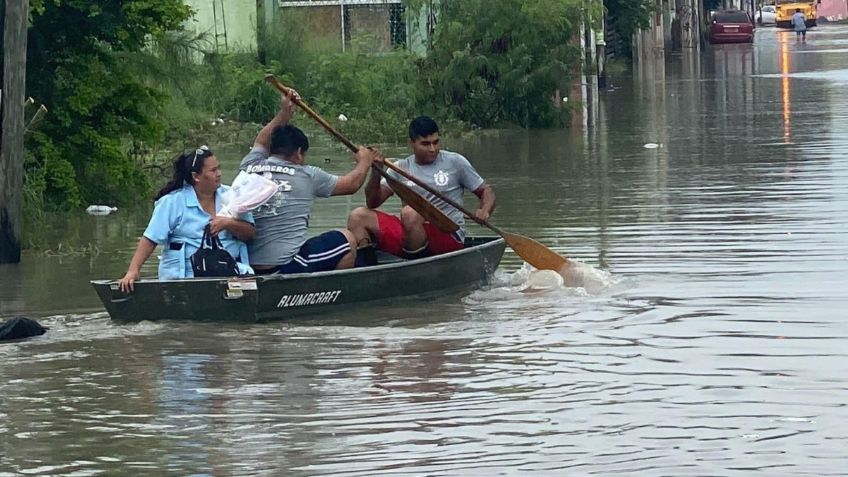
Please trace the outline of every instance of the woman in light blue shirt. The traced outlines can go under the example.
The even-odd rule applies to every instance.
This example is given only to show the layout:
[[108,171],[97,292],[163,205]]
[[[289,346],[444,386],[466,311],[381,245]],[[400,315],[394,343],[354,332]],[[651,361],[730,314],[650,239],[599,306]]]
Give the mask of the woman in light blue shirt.
[[253,239],[255,235],[252,215],[248,213],[235,218],[217,216],[216,212],[222,207],[221,196],[229,187],[221,184],[221,174],[219,161],[205,145],[195,151],[179,155],[175,160],[173,178],[155,197],[155,207],[149,223],[138,244],[126,274],[119,282],[120,289],[125,292],[133,292],[133,282],[139,280],[141,267],[159,244],[163,247],[158,273],[158,279],[169,279],[193,277],[190,258],[201,245],[204,229],[209,224],[211,233],[217,235],[225,249],[237,260],[240,273],[251,273],[245,242]]

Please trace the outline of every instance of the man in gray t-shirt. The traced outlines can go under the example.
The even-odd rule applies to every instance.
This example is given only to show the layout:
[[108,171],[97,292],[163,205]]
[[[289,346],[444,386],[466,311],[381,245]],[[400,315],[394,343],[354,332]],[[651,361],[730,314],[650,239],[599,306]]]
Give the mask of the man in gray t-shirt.
[[375,158],[380,157],[378,152],[361,147],[355,156],[356,165],[348,174],[341,176],[331,175],[318,167],[305,164],[305,157],[309,147],[308,139],[299,128],[287,124],[293,113],[293,104],[287,96],[283,96],[279,112],[260,132],[250,153],[241,161],[240,169],[252,173],[260,173],[277,183],[277,191],[267,203],[253,211],[257,236],[247,245],[251,264],[257,273],[303,273],[353,267],[356,257],[355,236],[347,229],[331,231],[307,240],[308,224],[315,198],[352,194],[359,190],[366,178],[368,169]]
[[[462,248],[465,235],[463,214],[390,169],[386,174],[402,182],[426,198],[460,226],[459,230],[451,234],[442,232],[408,205],[404,205],[399,217],[376,210],[393,192],[386,181],[373,172],[365,187],[367,207],[354,209],[348,220],[348,226],[360,246],[371,241],[380,250],[396,255],[415,258],[451,252]],[[480,204],[474,215],[487,221],[495,206],[495,194],[465,157],[457,153],[441,150],[438,125],[430,117],[422,116],[412,120],[409,129],[409,141],[413,154],[396,162],[395,165],[409,173],[446,197],[462,206],[464,190],[472,191],[480,200]]]

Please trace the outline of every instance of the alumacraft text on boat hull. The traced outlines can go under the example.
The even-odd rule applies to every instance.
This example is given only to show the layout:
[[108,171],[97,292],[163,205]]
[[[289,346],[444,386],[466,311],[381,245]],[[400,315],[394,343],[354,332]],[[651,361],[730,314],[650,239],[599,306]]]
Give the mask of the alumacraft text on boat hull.
[[306,314],[318,314],[350,305],[398,298],[431,296],[474,287],[487,283],[498,266],[507,244],[500,237],[476,237],[466,239],[466,249],[429,258],[408,261],[380,254],[380,263],[376,266],[309,274],[261,276],[234,278],[200,278],[173,280],[144,279],[135,283],[135,291],[129,295],[122,293],[114,280],[97,280],[91,282],[112,319],[132,321],[170,319],[248,321],[283,319]]

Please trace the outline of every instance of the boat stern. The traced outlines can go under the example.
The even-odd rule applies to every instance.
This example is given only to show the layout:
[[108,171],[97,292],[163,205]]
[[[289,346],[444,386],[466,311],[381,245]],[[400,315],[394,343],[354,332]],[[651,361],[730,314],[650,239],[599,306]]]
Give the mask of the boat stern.
[[257,290],[256,279],[252,277],[242,278],[229,278],[191,279],[158,281],[154,279],[142,280],[135,283],[133,293],[127,294],[120,290],[116,280],[97,280],[90,282],[110,316],[114,319],[124,321],[175,319],[210,321],[256,321],[256,310]]

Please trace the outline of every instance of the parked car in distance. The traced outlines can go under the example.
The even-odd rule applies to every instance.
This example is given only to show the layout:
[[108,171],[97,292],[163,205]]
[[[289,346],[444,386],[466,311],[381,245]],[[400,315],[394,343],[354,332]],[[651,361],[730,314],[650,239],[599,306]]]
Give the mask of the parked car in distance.
[[757,24],[762,25],[767,25],[776,24],[776,7],[773,5],[764,5],[761,9],[756,11],[755,19]]
[[751,18],[747,12],[738,10],[726,10],[717,12],[713,17],[710,27],[710,43],[753,43],[754,31],[754,24]]

